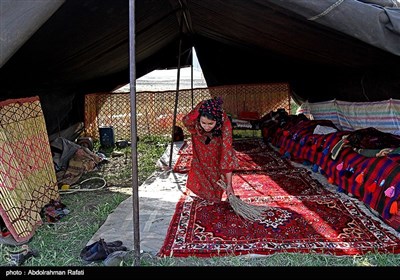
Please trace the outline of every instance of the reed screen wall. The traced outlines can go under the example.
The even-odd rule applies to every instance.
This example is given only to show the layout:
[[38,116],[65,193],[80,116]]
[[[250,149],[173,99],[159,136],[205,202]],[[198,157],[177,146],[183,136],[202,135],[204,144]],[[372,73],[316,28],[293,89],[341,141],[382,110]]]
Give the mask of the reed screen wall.
[[[169,136],[172,132],[172,128],[176,96],[177,96],[177,106],[176,125],[183,127],[182,121],[182,117],[190,111],[199,101],[216,96],[221,96],[224,101],[223,107],[227,113],[236,118],[240,112],[247,111],[258,112],[260,116],[264,115],[279,108],[283,108],[290,113],[290,96],[289,85],[285,83],[233,85],[204,88],[188,89],[176,91],[145,91],[136,93],[136,104],[137,134],[139,137],[145,135],[162,135]],[[99,93],[89,94],[85,96],[85,136],[91,137],[95,140],[99,140],[99,127],[113,127],[116,139],[130,140],[131,134],[130,99],[129,92],[125,93]]]

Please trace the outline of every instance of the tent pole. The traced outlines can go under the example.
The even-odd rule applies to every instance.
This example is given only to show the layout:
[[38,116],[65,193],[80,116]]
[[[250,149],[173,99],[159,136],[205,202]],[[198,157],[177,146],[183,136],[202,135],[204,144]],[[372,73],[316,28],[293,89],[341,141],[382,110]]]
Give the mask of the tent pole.
[[192,60],[191,67],[191,108],[194,108],[194,98],[193,83],[193,77],[194,79],[193,74],[193,48],[192,46],[191,53]]
[[178,55],[178,64],[177,77],[177,81],[175,99],[174,109],[173,120],[172,128],[171,141],[170,151],[169,162],[169,167],[171,170],[172,166],[172,155],[173,153],[174,135],[176,123],[177,108],[178,104],[179,92],[180,78],[181,58],[182,35],[183,21],[183,11],[181,15],[180,26],[180,37]]
[[131,116],[131,144],[132,166],[132,189],[133,197],[132,195],[133,205],[133,223],[134,245],[134,266],[140,266],[140,240],[139,213],[138,178],[137,146],[136,105],[136,77],[135,42],[135,0],[129,0],[129,31],[130,61],[130,94]]

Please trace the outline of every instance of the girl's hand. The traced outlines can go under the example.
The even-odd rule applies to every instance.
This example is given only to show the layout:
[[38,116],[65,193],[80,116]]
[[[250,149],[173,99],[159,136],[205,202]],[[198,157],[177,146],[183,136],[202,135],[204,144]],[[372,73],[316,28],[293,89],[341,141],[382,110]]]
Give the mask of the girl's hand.
[[233,195],[234,196],[235,195],[233,190],[232,186],[227,186],[226,191],[227,196],[230,197],[228,196]]
[[223,175],[221,175],[221,178],[216,182],[219,186],[225,190],[228,197],[231,195],[235,195],[233,189],[231,185],[227,185],[225,181],[225,179]]

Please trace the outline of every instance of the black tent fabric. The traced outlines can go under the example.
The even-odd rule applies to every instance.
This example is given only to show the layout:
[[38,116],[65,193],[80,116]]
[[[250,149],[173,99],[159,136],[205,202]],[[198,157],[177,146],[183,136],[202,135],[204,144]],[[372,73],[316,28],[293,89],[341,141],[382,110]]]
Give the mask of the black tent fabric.
[[135,59],[136,79],[156,69],[177,68],[181,43],[181,66],[191,65],[191,49],[195,48],[208,86],[254,83],[289,82],[294,100],[314,102],[335,99],[350,101],[377,101],[391,98],[400,99],[400,5],[399,1],[381,0],[362,1],[352,0],[229,0],[140,0],[49,0],[42,5],[35,5],[36,1],[0,0],[0,31],[3,40],[0,46],[0,100],[38,95],[41,99],[49,134],[83,119],[83,96],[88,93],[108,92],[130,82],[129,65],[129,4],[135,2]]

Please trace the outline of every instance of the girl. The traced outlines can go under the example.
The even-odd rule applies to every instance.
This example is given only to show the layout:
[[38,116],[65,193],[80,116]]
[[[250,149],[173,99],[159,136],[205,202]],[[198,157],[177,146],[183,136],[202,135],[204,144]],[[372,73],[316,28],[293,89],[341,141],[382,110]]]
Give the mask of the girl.
[[217,183],[222,177],[227,187],[226,191],[227,195],[234,194],[232,186],[232,171],[239,165],[232,144],[232,127],[227,115],[222,108],[223,100],[219,97],[215,97],[201,102],[190,112],[182,119],[185,126],[191,134],[192,141],[193,155],[191,167],[188,176],[186,187],[198,196],[207,200],[217,202],[221,201],[222,195],[224,191]]

